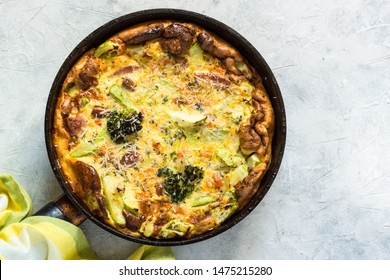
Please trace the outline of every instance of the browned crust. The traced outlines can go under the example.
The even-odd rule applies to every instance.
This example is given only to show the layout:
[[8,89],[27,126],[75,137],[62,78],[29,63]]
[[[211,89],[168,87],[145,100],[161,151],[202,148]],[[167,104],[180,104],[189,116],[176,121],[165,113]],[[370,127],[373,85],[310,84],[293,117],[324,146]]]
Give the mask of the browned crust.
[[[238,132],[240,140],[240,148],[243,154],[247,156],[256,153],[261,160],[261,164],[250,170],[249,175],[235,186],[237,199],[240,209],[246,205],[259,188],[262,179],[269,167],[271,161],[272,141],[274,130],[274,112],[268,96],[264,88],[260,77],[241,55],[237,50],[224,40],[194,24],[180,22],[179,24],[189,29],[194,37],[193,41],[198,41],[203,50],[219,59],[232,80],[242,80],[244,75],[235,66],[235,62],[242,61],[246,63],[250,69],[252,76],[248,78],[256,86],[252,96],[253,113],[249,121],[241,125]],[[77,140],[66,128],[66,119],[69,114],[70,110],[77,110],[76,106],[77,100],[74,100],[64,93],[59,96],[54,116],[55,122],[55,129],[53,135],[53,142],[57,148],[58,158],[67,180],[78,197],[83,198],[85,195],[83,183],[75,171],[75,161],[68,159],[66,155]],[[176,23],[172,21],[163,21],[161,22],[150,22],[137,25],[122,31],[110,38],[110,40],[119,44],[119,50],[123,50],[125,44],[141,44],[149,40],[168,40],[162,36],[166,27]],[[87,90],[94,82],[93,78],[98,67],[93,57],[94,48],[85,54],[74,66],[64,82],[64,89],[73,84],[82,84],[81,90]],[[209,219],[206,217],[195,220],[201,226],[194,231],[194,235],[204,232],[204,228],[217,226]],[[129,225],[131,235],[140,235],[134,231],[140,224],[132,216],[126,215],[126,219]],[[83,80],[81,73],[87,73],[90,78]],[[119,230],[127,232],[127,228]]]

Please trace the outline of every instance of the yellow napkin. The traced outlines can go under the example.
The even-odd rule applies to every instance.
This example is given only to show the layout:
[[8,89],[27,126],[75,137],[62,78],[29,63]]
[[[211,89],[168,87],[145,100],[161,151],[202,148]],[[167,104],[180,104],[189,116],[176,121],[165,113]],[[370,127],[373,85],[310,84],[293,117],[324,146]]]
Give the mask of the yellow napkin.
[[169,247],[165,247],[153,246],[143,245],[138,248],[128,259],[131,260],[174,260],[175,258],[171,248]]
[[7,225],[16,222],[20,221],[27,216],[32,214],[32,204],[31,199],[27,192],[22,188],[12,176],[8,175],[0,175],[0,230]]
[[[77,227],[72,224],[62,220],[50,217],[38,216],[28,217],[32,212],[32,206],[31,199],[27,193],[17,182],[11,175],[0,175],[0,260],[7,259],[97,259],[82,231]],[[140,247],[128,258],[132,260],[145,260],[149,259],[158,260],[175,259],[171,247],[156,247],[144,245]]]

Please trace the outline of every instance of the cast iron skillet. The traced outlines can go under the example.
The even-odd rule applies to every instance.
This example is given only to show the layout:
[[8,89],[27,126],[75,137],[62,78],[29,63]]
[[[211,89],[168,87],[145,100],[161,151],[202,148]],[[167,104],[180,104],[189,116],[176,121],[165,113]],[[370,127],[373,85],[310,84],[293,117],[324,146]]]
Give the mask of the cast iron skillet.
[[[198,242],[215,236],[227,230],[245,218],[260,202],[268,191],[276,176],[282,159],[286,140],[286,119],[284,106],[281,93],[273,73],[263,58],[253,46],[243,37],[231,28],[212,18],[196,13],[182,10],[170,9],[155,9],[136,12],[115,19],[105,24],[93,32],[80,42],[66,59],[57,74],[51,88],[47,103],[45,119],[45,136],[47,151],[53,171],[65,194],[55,202],[51,202],[34,215],[49,215],[67,220],[77,225],[84,221],[86,217],[105,230],[125,239],[139,243],[158,246],[168,246],[183,245]],[[275,129],[273,141],[272,161],[269,169],[265,175],[257,192],[248,204],[241,210],[233,215],[217,229],[192,238],[183,240],[175,239],[160,240],[134,237],[119,231],[97,219],[90,212],[78,199],[72,191],[70,186],[67,182],[61,169],[52,140],[52,135],[54,127],[54,113],[58,97],[61,91],[63,82],[68,72],[83,54],[90,49],[99,45],[114,34],[131,26],[140,23],[155,20],[168,20],[192,22],[216,34],[230,43],[241,53],[258,72],[268,93],[275,112]]]

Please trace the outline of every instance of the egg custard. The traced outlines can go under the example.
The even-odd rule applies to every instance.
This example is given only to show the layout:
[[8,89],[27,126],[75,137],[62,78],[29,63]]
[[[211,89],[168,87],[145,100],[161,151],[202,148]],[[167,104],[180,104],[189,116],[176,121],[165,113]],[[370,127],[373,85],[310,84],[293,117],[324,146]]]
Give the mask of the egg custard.
[[192,23],[168,21],[146,23],[129,28],[113,36],[99,46],[86,52],[72,68],[65,80],[56,106],[53,139],[61,168],[74,193],[93,215],[118,230],[133,236],[159,239],[180,238],[189,238],[217,228],[235,212],[245,206],[258,189],[262,178],[270,165],[274,119],[274,112],[259,75],[240,53],[228,43],[215,35]]

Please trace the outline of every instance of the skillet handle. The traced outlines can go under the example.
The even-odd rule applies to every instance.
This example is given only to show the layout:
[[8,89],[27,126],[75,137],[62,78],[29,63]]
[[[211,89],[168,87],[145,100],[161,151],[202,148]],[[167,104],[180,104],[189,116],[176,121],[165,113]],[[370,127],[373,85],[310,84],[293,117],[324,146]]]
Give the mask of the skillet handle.
[[56,201],[48,203],[42,208],[33,214],[33,216],[48,216],[61,219],[69,222],[77,226],[86,220],[86,216],[79,211],[72,203],[67,197],[64,193],[63,195],[59,197]]

